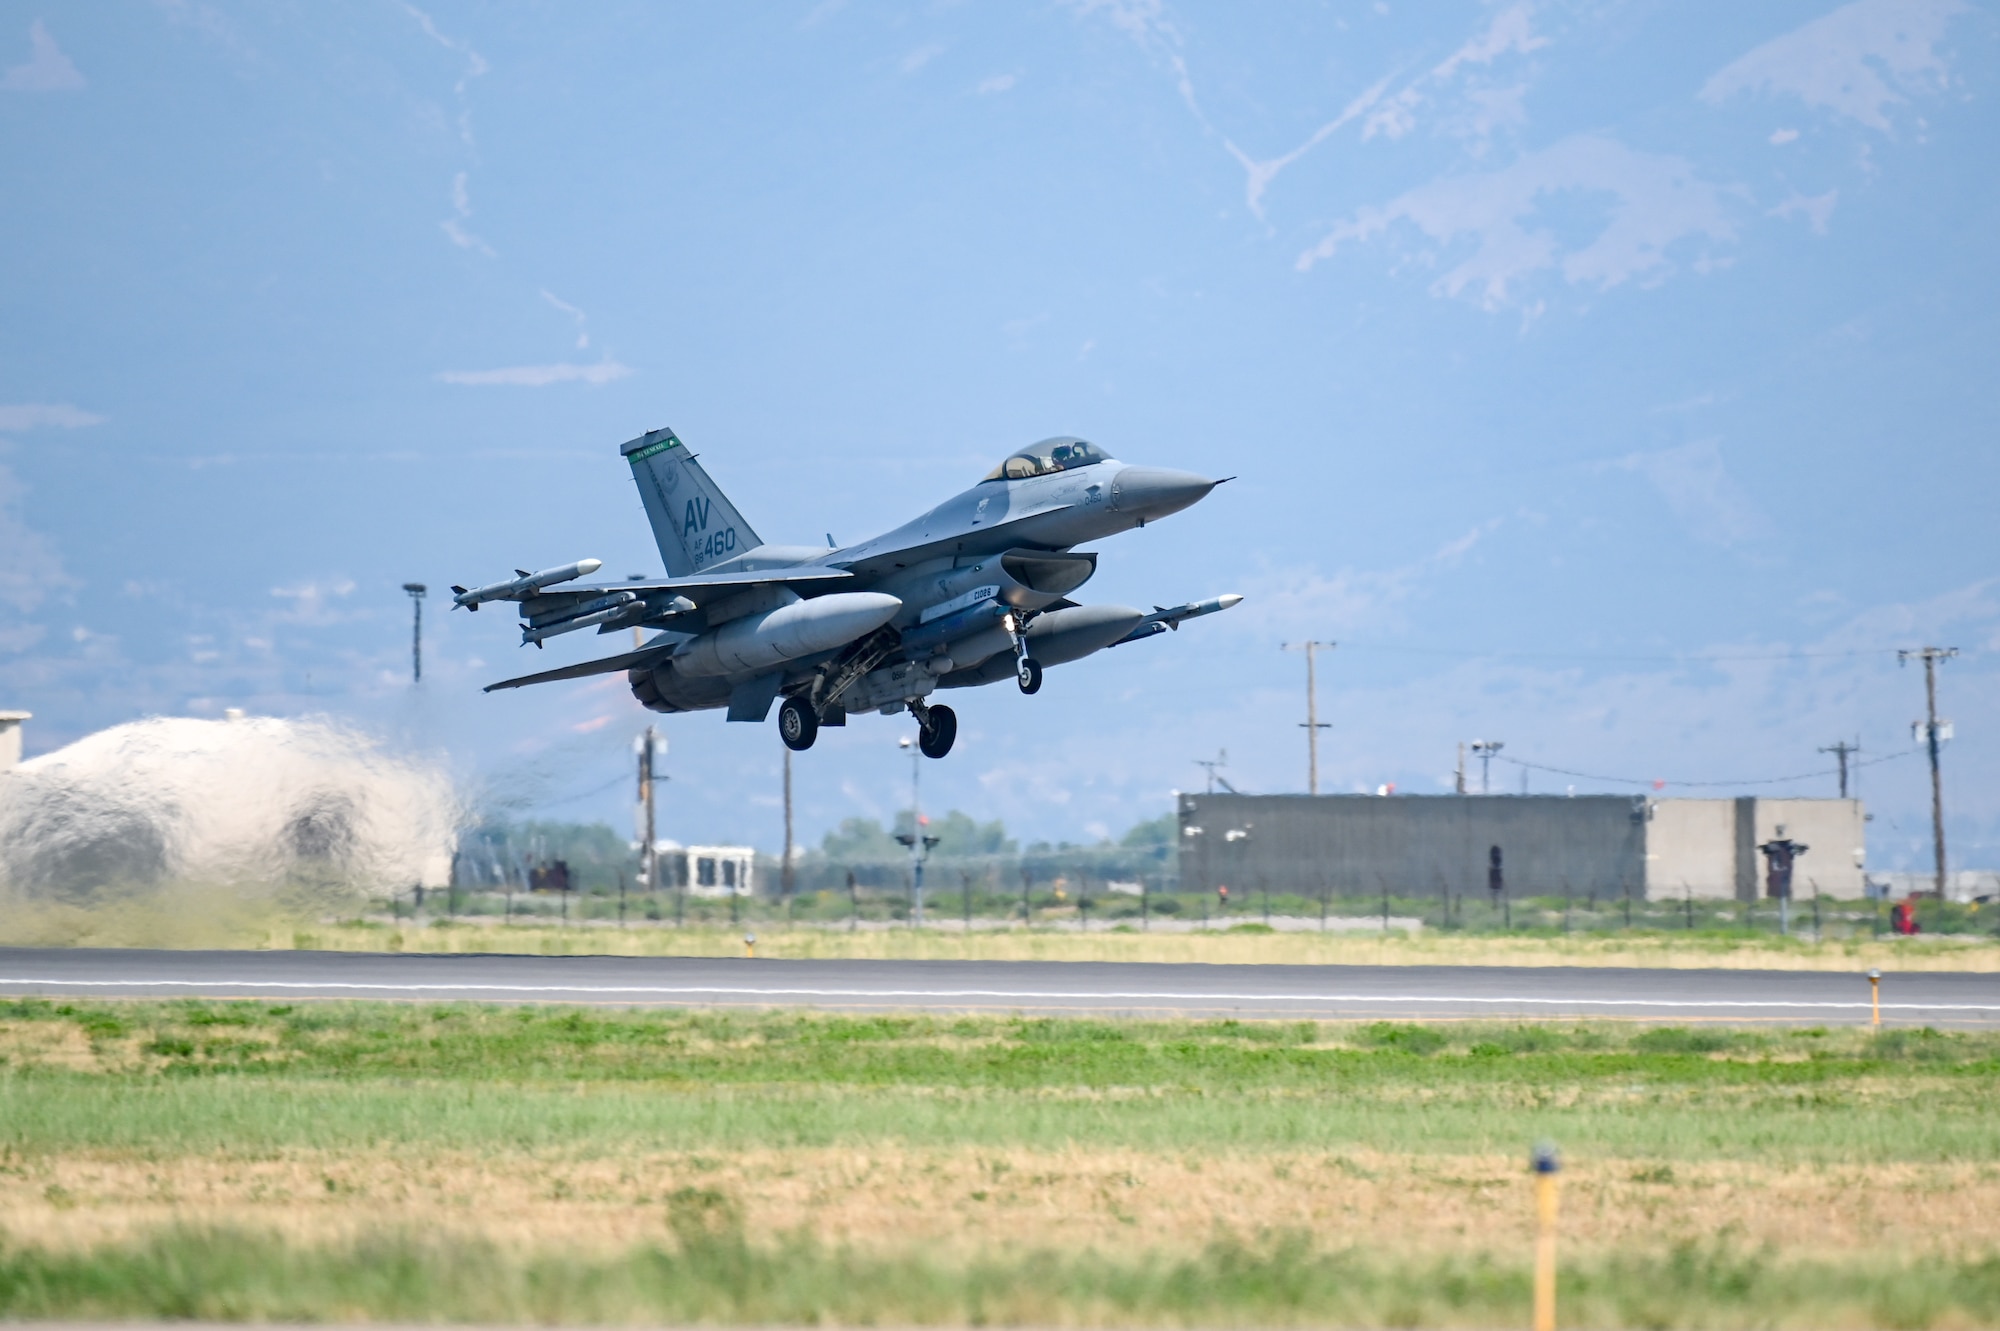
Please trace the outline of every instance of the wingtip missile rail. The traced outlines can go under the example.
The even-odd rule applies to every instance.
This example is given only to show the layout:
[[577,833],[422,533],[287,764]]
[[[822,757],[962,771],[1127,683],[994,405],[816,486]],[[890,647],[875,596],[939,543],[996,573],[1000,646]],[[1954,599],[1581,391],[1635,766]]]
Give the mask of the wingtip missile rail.
[[532,573],[518,570],[519,576],[513,580],[492,584],[471,590],[453,585],[454,604],[476,611],[481,604],[489,601],[522,600],[547,587],[590,575],[602,567],[602,560],[585,559],[568,564]]
[[1229,609],[1242,602],[1244,598],[1241,594],[1229,593],[1198,602],[1188,603],[1174,607],[1155,607],[1132,631],[1111,645],[1119,645],[1144,639],[1172,629],[1176,631],[1182,622]]

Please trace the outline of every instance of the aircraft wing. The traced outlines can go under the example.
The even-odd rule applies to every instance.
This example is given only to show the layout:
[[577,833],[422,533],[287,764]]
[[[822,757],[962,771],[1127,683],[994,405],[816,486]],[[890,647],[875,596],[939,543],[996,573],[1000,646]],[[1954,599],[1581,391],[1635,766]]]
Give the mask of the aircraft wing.
[[759,587],[816,588],[853,581],[853,575],[843,570],[817,565],[724,571],[683,577],[584,583],[574,581],[577,570],[594,571],[599,562],[593,560],[532,574],[523,572],[518,579],[469,591],[454,586],[455,603],[476,611],[482,603],[516,602],[523,622],[523,641],[539,644],[551,637],[595,626],[601,634],[631,627],[671,627],[671,620],[725,597]]
[[697,607],[719,597],[762,585],[779,585],[796,588],[852,581],[854,574],[822,565],[795,568],[779,568],[696,575],[680,578],[641,579],[615,582],[565,583],[558,589],[535,590],[531,598],[538,603],[548,601],[550,610],[556,609],[558,600],[566,600],[577,604],[626,591],[647,599],[683,596]]

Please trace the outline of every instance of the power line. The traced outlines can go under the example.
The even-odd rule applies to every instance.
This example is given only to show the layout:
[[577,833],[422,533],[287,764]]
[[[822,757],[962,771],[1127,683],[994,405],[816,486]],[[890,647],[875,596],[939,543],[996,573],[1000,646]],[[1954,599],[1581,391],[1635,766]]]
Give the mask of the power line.
[[1544,652],[1499,652],[1480,650],[1342,642],[1342,647],[1356,651],[1434,656],[1473,660],[1538,660],[1698,664],[1816,659],[1848,659],[1894,655],[1897,648],[1876,648],[1819,651],[1803,649],[1764,653],[1685,653],[1671,654]]
[[[1837,775],[1837,768],[1782,777],[1735,780],[1688,781],[1632,778],[1590,773],[1535,763],[1512,757],[1497,755],[1500,760],[1524,768],[1588,780],[1653,787],[1713,788],[1785,784]],[[1849,761],[1849,770],[1908,757],[1923,751],[1915,747],[1864,761]]]
[[534,801],[527,807],[534,808],[549,808],[571,803],[598,795],[628,781],[629,777],[622,774],[601,785],[591,789],[556,799]]

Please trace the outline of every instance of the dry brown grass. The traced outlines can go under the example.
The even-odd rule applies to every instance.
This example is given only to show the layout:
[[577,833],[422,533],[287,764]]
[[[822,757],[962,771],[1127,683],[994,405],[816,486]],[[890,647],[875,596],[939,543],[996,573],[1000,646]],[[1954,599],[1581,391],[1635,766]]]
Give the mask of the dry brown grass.
[[[2000,972],[2000,944],[1991,939],[1897,938],[1826,942],[1649,935],[1626,938],[1462,935],[1426,931],[1417,935],[1166,933],[1002,929],[959,931],[896,929],[849,933],[837,928],[757,924],[757,955],[778,958],[852,958],[1332,965],[1470,965],[1773,969],[1855,972],[1868,970]],[[250,941],[255,946],[356,951],[495,952],[653,956],[742,956],[744,930],[635,924],[629,928],[454,923],[442,926],[342,926],[268,930]]]
[[[363,1155],[289,1152],[270,1158],[149,1158],[101,1153],[6,1159],[0,1169],[0,1225],[14,1241],[67,1250],[143,1236],[165,1224],[224,1225],[310,1243],[349,1239],[389,1225],[487,1238],[511,1250],[606,1255],[664,1237],[666,1198],[679,1188],[715,1189],[736,1201],[753,1237],[805,1231],[826,1242],[888,1252],[916,1246],[947,1253],[1064,1248],[1196,1251],[1220,1229],[1247,1235],[1270,1230],[1310,1231],[1319,1247],[1356,1245],[1415,1253],[1486,1250],[1515,1243],[1527,1223],[1529,1200],[1520,1160],[1491,1156],[1229,1152],[1172,1158],[1125,1150],[874,1149],[778,1149],[716,1155],[648,1152],[621,1159],[387,1151]],[[1991,1166],[1903,1164],[1830,1168],[1774,1168],[1739,1161],[1681,1166],[1613,1158],[1579,1163],[1565,1175],[1566,1232],[1580,1249],[1652,1249],[1726,1234],[1745,1245],[1801,1255],[1989,1252],[2000,1245],[2000,1171]]]

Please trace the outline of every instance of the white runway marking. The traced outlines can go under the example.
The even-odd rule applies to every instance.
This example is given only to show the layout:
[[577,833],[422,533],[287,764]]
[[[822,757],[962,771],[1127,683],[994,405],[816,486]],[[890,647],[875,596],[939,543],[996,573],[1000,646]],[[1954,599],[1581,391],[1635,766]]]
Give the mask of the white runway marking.
[[[1133,1001],[1137,1002],[1392,1005],[1397,1004],[1694,1009],[1759,1009],[1865,1011],[1871,1006],[1866,999],[1852,1002],[1736,999],[1713,1000],[1361,994],[1274,994],[1149,991],[1035,991],[964,989],[840,989],[800,987],[480,984],[404,983],[149,979],[81,980],[0,977],[0,986],[36,986],[74,988],[129,988],[240,989],[282,991],[344,991],[392,993],[648,996],[665,998],[732,997],[871,1000],[902,999],[1014,1001]],[[1884,1003],[1882,1011],[2000,1012],[2000,1004],[1926,1003]]]

